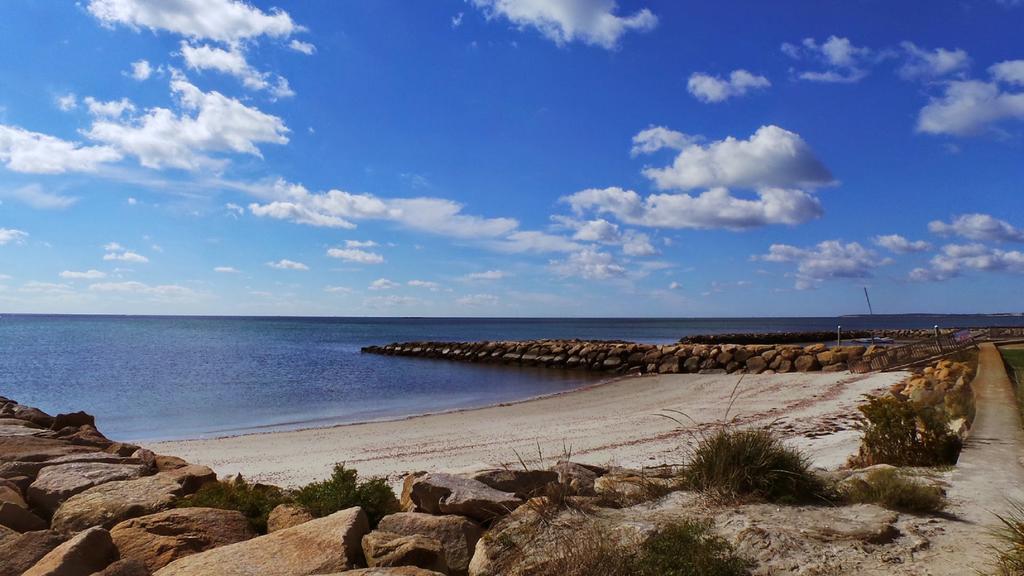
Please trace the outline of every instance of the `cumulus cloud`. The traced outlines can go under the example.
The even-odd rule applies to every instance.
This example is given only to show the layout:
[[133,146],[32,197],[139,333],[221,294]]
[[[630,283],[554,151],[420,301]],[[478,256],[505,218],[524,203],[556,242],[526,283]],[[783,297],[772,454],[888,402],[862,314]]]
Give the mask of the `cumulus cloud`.
[[[280,118],[245,105],[236,99],[227,97],[215,91],[203,92],[179,73],[172,78],[171,89],[181,109],[180,115],[166,108],[155,107],[148,109],[143,115],[123,121],[98,119],[86,133],[89,138],[137,157],[143,166],[156,169],[170,167],[192,170],[219,166],[224,163],[211,157],[210,153],[231,152],[262,157],[257,144],[286,144],[288,129]],[[0,158],[2,158],[2,135],[0,135]]]
[[774,188],[759,189],[753,198],[738,198],[724,188],[714,188],[698,195],[682,194],[653,194],[644,198],[634,191],[615,187],[602,189],[589,189],[578,192],[563,199],[578,213],[589,211],[611,214],[628,224],[651,227],[682,229],[686,228],[701,229],[723,228],[737,230],[775,224],[795,225],[820,217],[823,213],[819,200],[805,191]]
[[502,279],[508,277],[509,274],[501,270],[486,270],[488,271],[477,272],[466,274],[463,278],[470,281],[493,281]]
[[901,43],[905,59],[904,64],[898,69],[898,74],[905,79],[931,79],[966,70],[970,65],[970,59],[966,51],[958,48],[951,50],[940,48],[928,50],[919,47],[912,42],[906,41]]
[[0,124],[0,161],[10,170],[23,173],[50,174],[69,172],[93,172],[102,164],[119,161],[123,156],[111,146],[88,146],[36,132],[32,132],[18,127]]
[[135,281],[95,283],[89,286],[89,290],[96,292],[113,293],[149,296],[156,300],[169,300],[190,299],[198,295],[193,289],[175,284],[157,285],[150,285]]
[[1009,84],[1024,86],[1024,60],[1014,60],[1010,61],[1004,61],[991,66],[989,72],[995,80]]
[[103,257],[103,261],[119,261],[137,263],[149,263],[148,258],[137,253],[122,246],[116,242],[110,242],[104,246],[105,253]]
[[295,95],[285,78],[257,70],[249,64],[240,46],[233,46],[226,50],[209,44],[201,44],[195,45],[182,40],[180,51],[189,69],[200,71],[212,70],[235,77],[248,89],[268,92],[275,98],[287,98]]
[[931,244],[923,240],[911,241],[904,237],[898,234],[892,234],[888,235],[881,235],[877,236],[873,239],[875,244],[897,254],[903,254],[928,251],[932,248]]
[[945,134],[957,136],[968,136],[980,133],[1005,120],[1024,120],[1024,92],[1008,90],[998,81],[987,82],[975,80],[960,80],[947,83],[941,96],[932,97],[927,105],[920,110],[916,127],[917,131],[930,134]]
[[573,239],[584,242],[592,242],[609,245],[621,245],[624,254],[631,256],[646,256],[656,253],[648,235],[631,230],[620,231],[619,226],[602,218],[582,221],[562,216],[552,216],[553,220],[560,225],[574,230]]
[[345,244],[347,248],[366,248],[379,246],[377,242],[370,240],[364,241],[350,240],[346,240]]
[[57,107],[62,111],[70,111],[76,109],[78,105],[78,100],[76,94],[72,93],[68,93],[57,98]]
[[943,246],[942,251],[931,259],[929,268],[916,268],[910,272],[909,278],[913,281],[941,281],[956,277],[968,270],[992,272],[1006,272],[1024,274],[1024,251],[1007,251],[991,248],[979,243],[971,244],[950,244]]
[[42,294],[64,296],[69,295],[74,293],[74,289],[70,285],[66,284],[53,283],[47,282],[30,281],[23,284],[19,289],[20,292],[38,294]]
[[106,273],[94,269],[90,269],[85,271],[73,271],[67,270],[63,271],[58,275],[62,278],[76,280],[94,280],[101,279],[106,277]]
[[233,267],[229,266],[218,266],[213,269],[213,271],[218,273],[233,274],[239,273],[240,271]]
[[657,25],[659,19],[649,10],[644,8],[628,16],[615,15],[618,7],[615,0],[470,0],[473,5],[482,10],[488,19],[503,18],[520,28],[529,27],[535,28],[547,38],[560,45],[576,41],[615,50],[621,37],[631,31],[649,31]]
[[1013,242],[1024,242],[1024,229],[1017,228],[1005,221],[986,214],[972,213],[957,216],[948,223],[941,221],[933,221],[928,224],[929,231],[936,234],[946,236],[954,235],[978,241]]
[[289,48],[297,52],[307,55],[313,55],[316,51],[316,47],[312,43],[301,41],[297,39],[292,39],[288,45]]
[[877,57],[869,48],[856,46],[847,38],[833,35],[820,44],[814,38],[806,38],[798,45],[784,42],[781,47],[784,54],[797,61],[807,61],[819,64],[822,68],[815,70],[797,71],[798,78],[808,81],[830,83],[856,83],[868,75],[868,69]]
[[616,263],[612,255],[592,248],[586,248],[571,254],[564,260],[553,260],[549,262],[550,268],[558,275],[564,277],[577,277],[600,280],[623,276],[627,272],[624,267]]
[[633,144],[630,155],[650,154],[663,149],[681,150],[702,140],[699,136],[692,136],[661,126],[652,126],[636,134],[632,140]]
[[395,282],[386,278],[380,278],[375,280],[369,285],[369,289],[377,291],[383,290],[387,290],[397,288],[401,286],[398,282]]
[[856,279],[870,277],[874,268],[892,263],[890,259],[881,259],[872,251],[855,242],[845,244],[837,240],[822,241],[812,248],[803,248],[786,244],[772,244],[767,254],[755,256],[755,260],[779,263],[797,263],[795,287],[799,290],[816,288],[822,281],[839,278]]
[[771,83],[766,77],[753,74],[743,69],[738,69],[731,72],[727,79],[702,73],[693,73],[688,80],[687,89],[696,99],[706,103],[718,103],[733,97],[741,96],[752,90],[770,87]]
[[0,246],[6,245],[12,243],[17,244],[23,242],[29,235],[25,232],[21,230],[5,228],[0,228]]
[[152,75],[153,69],[149,62],[143,58],[139,60],[131,63],[131,71],[129,74],[135,81],[145,81]]
[[369,194],[356,194],[335,189],[322,193],[311,193],[300,185],[278,181],[262,192],[275,200],[263,204],[253,203],[248,207],[254,215],[286,220],[309,225],[350,229],[355,227],[354,220],[383,220],[395,222],[411,229],[459,238],[491,238],[503,235],[518,227],[517,220],[506,218],[486,218],[462,213],[463,205],[447,199],[427,197],[388,199]]
[[365,264],[379,264],[384,262],[383,256],[379,254],[359,249],[349,248],[344,249],[340,248],[332,248],[327,251],[328,257],[339,259],[344,261]]
[[126,98],[112,101],[100,101],[92,97],[87,97],[83,100],[90,114],[97,117],[112,118],[119,118],[127,112],[133,112],[135,108],[134,104]]
[[502,240],[492,242],[490,246],[498,251],[514,253],[521,253],[534,252],[538,253],[555,252],[569,252],[581,249],[582,245],[564,236],[552,234],[546,232],[530,230],[522,230],[510,234]]
[[282,258],[281,260],[267,262],[266,265],[272,268],[286,270],[308,271],[309,267],[304,263]]
[[418,280],[411,280],[407,282],[408,286],[417,288],[421,288],[426,289],[432,291],[438,291],[441,287],[439,283],[430,281]]
[[135,29],[148,29],[154,31],[167,31],[189,37],[215,40],[225,42],[236,42],[261,36],[278,37],[287,37],[302,30],[292,19],[287,12],[277,9],[265,12],[241,0],[89,0],[87,10],[102,23],[108,26],[122,25]]
[[19,188],[4,192],[0,192],[0,197],[9,198],[27,205],[33,208],[45,210],[56,210],[68,208],[77,202],[79,198],[68,196],[64,196],[46,191],[43,187],[37,184],[31,184]]

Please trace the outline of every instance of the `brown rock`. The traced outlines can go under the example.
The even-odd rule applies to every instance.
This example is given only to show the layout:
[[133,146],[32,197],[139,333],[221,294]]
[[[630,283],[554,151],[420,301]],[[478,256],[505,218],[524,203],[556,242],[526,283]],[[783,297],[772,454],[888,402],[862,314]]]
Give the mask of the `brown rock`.
[[382,567],[413,566],[432,570],[443,573],[448,573],[441,544],[437,539],[419,535],[403,535],[381,531],[374,531],[362,537],[362,547],[367,566],[371,567]]
[[83,411],[61,414],[54,417],[50,427],[51,430],[60,430],[66,427],[95,426],[95,418],[91,415]]
[[542,493],[549,484],[558,482],[558,472],[549,470],[492,469],[474,473],[471,478],[497,490],[513,493],[522,498],[526,499]]
[[29,421],[13,418],[0,418],[0,426],[12,426],[28,428],[34,430],[42,430],[43,428],[36,424]]
[[757,374],[763,372],[767,367],[768,362],[761,356],[751,356],[746,361],[746,369],[748,373]]
[[140,449],[137,445],[119,442],[115,442],[103,449],[105,452],[126,457],[133,455],[136,451]]
[[22,405],[15,405],[10,415],[16,419],[28,421],[38,426],[49,429],[53,422],[53,417],[46,413],[36,408]]
[[64,541],[63,537],[52,531],[44,530],[24,533],[13,538],[9,537],[0,542],[0,567],[0,576],[22,576],[22,574]]
[[177,559],[218,547],[248,540],[256,535],[247,519],[241,512],[199,507],[175,509],[128,520],[116,525],[111,531],[111,536],[122,558],[135,560],[142,563],[149,571],[156,571]]
[[348,571],[324,576],[443,576],[441,573],[425,569],[414,567],[404,566],[402,567],[387,567],[367,568]]
[[28,490],[28,500],[33,506],[51,514],[56,511],[60,504],[72,496],[93,487],[107,482],[137,478],[141,477],[146,471],[145,467],[140,465],[95,463],[88,462],[63,464],[43,468]]
[[166,471],[184,467],[189,465],[189,463],[183,459],[174,456],[160,455],[156,455],[155,460],[156,467],[158,471]]
[[26,532],[40,530],[45,530],[47,526],[46,522],[27,509],[10,502],[0,502],[0,526],[4,526],[18,532]]
[[417,511],[435,514],[460,514],[481,521],[488,521],[507,514],[524,502],[511,493],[496,490],[478,481],[444,473],[429,473],[415,479],[411,484],[408,497]]
[[280,504],[273,509],[269,514],[267,522],[267,532],[270,533],[300,525],[313,519],[312,515],[308,510],[301,506],[292,504]]
[[97,527],[82,532],[52,550],[24,574],[24,576],[88,576],[105,568],[118,559],[118,553],[107,530]]
[[94,447],[70,445],[65,442],[55,439],[30,436],[21,436],[17,437],[0,437],[0,463],[19,461],[38,462],[70,454],[99,451]]
[[[208,467],[199,465],[185,465],[187,466],[178,467],[161,472],[160,475],[173,479],[181,485],[182,489],[182,494],[191,494],[197,491],[204,485],[217,480],[216,473]],[[157,470],[161,469],[158,463]]]
[[816,357],[811,355],[802,355],[797,357],[794,363],[795,369],[800,372],[805,372],[818,370],[820,366]]
[[92,576],[150,576],[150,572],[142,562],[131,559],[126,560],[122,559],[111,564],[106,568]]
[[0,479],[0,502],[7,502],[23,508],[29,508],[22,496],[20,490],[16,484]]
[[155,513],[172,507],[177,498],[183,494],[183,489],[176,479],[161,474],[132,480],[114,481],[95,486],[71,497],[62,503],[52,518],[52,529],[65,533],[74,533],[92,526],[99,526],[109,529],[118,523],[128,519]]
[[176,560],[157,572],[156,576],[303,576],[349,570],[362,559],[361,539],[369,530],[368,519],[360,507],[352,508],[287,529],[234,544],[212,549]]
[[377,529],[401,535],[422,535],[435,539],[440,542],[443,549],[446,564],[452,574],[466,574],[476,543],[483,534],[483,529],[476,523],[462,516],[451,515],[441,516],[412,512],[404,512],[385,516],[379,524]]

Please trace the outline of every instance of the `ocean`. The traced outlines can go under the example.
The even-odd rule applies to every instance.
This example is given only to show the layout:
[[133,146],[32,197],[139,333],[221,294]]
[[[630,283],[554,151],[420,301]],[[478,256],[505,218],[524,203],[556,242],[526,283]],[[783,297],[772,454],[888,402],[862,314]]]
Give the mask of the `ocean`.
[[209,437],[377,420],[508,402],[569,390],[597,382],[602,376],[557,370],[495,366],[360,354],[361,346],[399,341],[442,340],[501,340],[547,338],[615,339],[655,343],[671,343],[686,335],[729,332],[832,330],[840,323],[846,328],[927,328],[938,326],[1024,326],[1022,316],[892,316],[825,318],[631,319],[501,319],[204,317],[5,315],[0,316],[0,395],[53,413],[84,410],[96,416],[98,428],[112,439],[135,441]]

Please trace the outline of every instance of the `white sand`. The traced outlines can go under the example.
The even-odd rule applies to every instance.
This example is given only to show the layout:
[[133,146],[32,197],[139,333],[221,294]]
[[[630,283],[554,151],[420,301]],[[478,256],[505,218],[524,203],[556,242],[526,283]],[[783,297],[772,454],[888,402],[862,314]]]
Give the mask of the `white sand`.
[[[451,470],[517,462],[516,452],[532,462],[538,459],[538,447],[546,463],[554,463],[569,447],[574,460],[592,463],[635,466],[682,462],[693,434],[723,420],[738,375],[666,375],[631,378],[559,395],[512,404],[390,421],[286,432],[263,433],[226,438],[155,443],[149,446],[155,452],[180,456],[192,462],[212,466],[220,475],[242,473],[246,478],[287,486],[295,485],[327,477],[334,462],[343,462],[365,475],[386,475],[393,481],[412,470]],[[856,451],[860,436],[850,425],[862,394],[883,389],[905,377],[905,372],[863,375],[821,373],[744,376],[729,416],[744,424],[776,424],[793,444],[805,450],[819,467],[837,467]],[[666,409],[682,410],[697,423],[681,428],[670,420],[656,415]]]

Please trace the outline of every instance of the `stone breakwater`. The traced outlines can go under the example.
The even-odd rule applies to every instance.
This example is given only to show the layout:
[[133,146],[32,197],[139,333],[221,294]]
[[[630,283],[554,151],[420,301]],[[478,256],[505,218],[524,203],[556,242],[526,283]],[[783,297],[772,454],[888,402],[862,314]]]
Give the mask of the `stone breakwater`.
[[820,343],[806,346],[757,344],[753,345],[722,344],[718,345],[690,344],[656,345],[614,341],[537,340],[533,341],[469,342],[413,342],[363,347],[364,353],[450,360],[454,361],[585,370],[615,374],[735,373],[776,373],[847,370],[850,364],[874,352],[874,347],[856,346],[828,347]]

